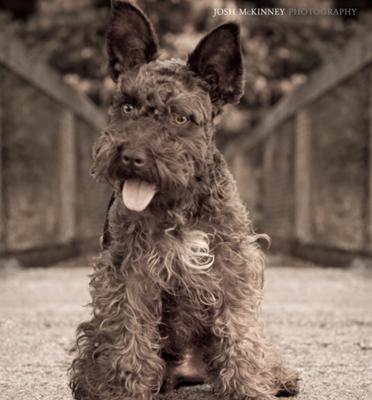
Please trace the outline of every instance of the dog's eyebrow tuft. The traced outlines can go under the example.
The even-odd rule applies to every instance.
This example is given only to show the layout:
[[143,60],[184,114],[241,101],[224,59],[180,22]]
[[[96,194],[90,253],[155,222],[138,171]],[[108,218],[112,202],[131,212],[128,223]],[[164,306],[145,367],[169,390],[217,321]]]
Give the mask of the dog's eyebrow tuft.
[[133,91],[131,92],[118,92],[114,97],[114,103],[117,105],[122,105],[128,103],[133,104],[131,105],[138,106],[140,103],[140,101],[137,93]]

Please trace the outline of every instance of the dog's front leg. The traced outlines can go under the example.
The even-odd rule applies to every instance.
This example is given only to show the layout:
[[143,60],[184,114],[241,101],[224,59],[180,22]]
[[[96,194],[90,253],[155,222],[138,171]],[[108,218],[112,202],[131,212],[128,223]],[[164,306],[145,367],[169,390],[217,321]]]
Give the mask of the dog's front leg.
[[266,357],[266,348],[264,340],[261,336],[259,325],[253,320],[247,321],[243,321],[244,310],[232,310],[225,306],[223,312],[217,319],[213,330],[214,336],[212,343],[207,352],[210,375],[212,379],[215,391],[219,394],[229,394],[233,399],[244,400],[270,400],[274,399],[274,377],[268,367]]
[[122,356],[117,366],[124,383],[126,395],[119,400],[148,400],[152,399],[152,395],[159,392],[161,387],[165,370],[165,364],[161,357],[161,339],[159,331],[159,327],[161,316],[161,296],[160,289],[154,286],[153,282],[149,280],[143,275],[139,276],[134,275],[128,277],[126,284],[126,293],[123,312],[123,326],[122,349],[119,351]]
[[212,340],[207,344],[206,355],[211,380],[217,393],[229,395],[238,400],[266,400],[273,399],[275,394],[274,383],[275,378],[271,366],[271,351],[263,335],[258,316],[259,305],[262,296],[263,276],[263,263],[260,251],[248,242],[235,243],[235,247],[226,242],[220,245],[221,249],[216,255],[215,262],[215,267],[223,277],[221,290],[224,300],[218,308],[213,311],[211,328]]
[[72,364],[71,385],[75,400],[151,400],[153,394],[159,391],[162,383],[164,371],[164,363],[160,356],[160,341],[159,324],[161,313],[161,302],[159,289],[143,276],[138,276],[134,274],[125,276],[122,282],[119,273],[114,279],[108,278],[107,268],[96,270],[91,281],[94,316],[90,321],[81,324],[78,329],[78,335],[77,356]]

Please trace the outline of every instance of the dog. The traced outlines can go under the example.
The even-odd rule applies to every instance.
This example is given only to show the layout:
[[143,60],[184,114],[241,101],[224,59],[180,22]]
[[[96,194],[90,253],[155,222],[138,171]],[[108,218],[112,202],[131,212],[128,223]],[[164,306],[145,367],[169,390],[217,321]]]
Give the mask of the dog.
[[76,354],[72,364],[70,385],[75,400],[151,400],[156,393],[173,389],[182,382],[209,383],[216,394],[238,399],[269,400],[281,395],[295,395],[298,390],[298,374],[286,368],[263,334],[257,311],[262,298],[264,258],[250,220],[237,192],[236,185],[223,157],[216,147],[214,121],[225,105],[237,103],[243,94],[243,68],[238,24],[224,23],[205,36],[186,60],[158,60],[158,42],[152,24],[140,9],[128,2],[117,0],[112,2],[112,14],[107,35],[109,69],[116,86],[109,123],[94,146],[92,173],[96,179],[109,183],[114,193],[108,212],[102,251],[95,261],[90,283],[92,315],[90,320],[80,324],[77,331]]

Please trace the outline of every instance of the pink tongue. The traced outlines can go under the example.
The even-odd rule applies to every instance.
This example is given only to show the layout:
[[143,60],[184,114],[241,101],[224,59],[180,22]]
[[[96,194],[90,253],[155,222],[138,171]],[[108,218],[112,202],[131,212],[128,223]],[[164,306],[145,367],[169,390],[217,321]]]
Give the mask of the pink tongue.
[[156,186],[147,182],[135,179],[129,179],[124,182],[122,191],[122,195],[123,201],[125,205],[128,209],[133,211],[140,212],[144,210],[149,204],[154,196],[156,192]]

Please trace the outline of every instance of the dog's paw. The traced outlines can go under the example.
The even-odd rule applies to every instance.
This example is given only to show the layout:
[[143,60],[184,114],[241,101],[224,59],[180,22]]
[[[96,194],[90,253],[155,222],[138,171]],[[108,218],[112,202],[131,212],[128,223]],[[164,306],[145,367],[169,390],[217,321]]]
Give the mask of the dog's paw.
[[299,375],[298,373],[294,371],[290,371],[284,380],[283,378],[280,383],[279,388],[276,394],[276,397],[288,397],[295,396],[299,393],[300,381]]

